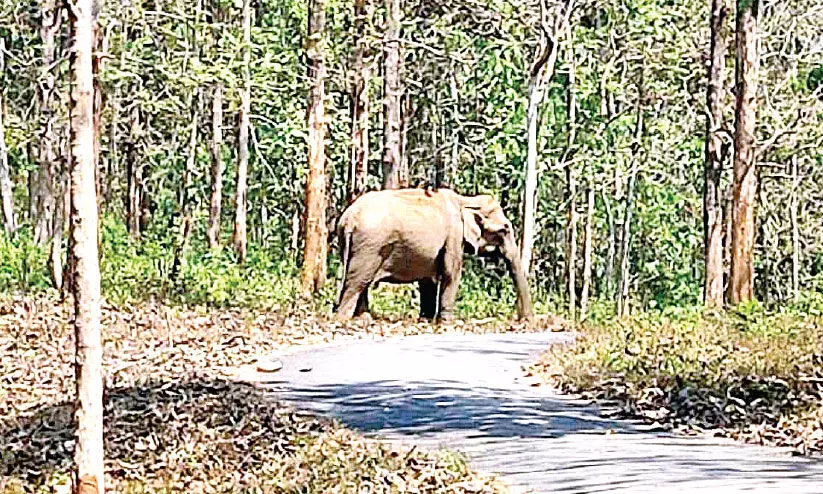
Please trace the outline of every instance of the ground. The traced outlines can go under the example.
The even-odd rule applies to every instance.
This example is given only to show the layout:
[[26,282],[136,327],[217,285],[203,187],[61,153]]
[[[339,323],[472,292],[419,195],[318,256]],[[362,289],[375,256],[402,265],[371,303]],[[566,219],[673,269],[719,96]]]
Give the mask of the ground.
[[[355,492],[355,485],[375,484],[375,490],[412,491],[502,492],[504,488],[496,480],[473,473],[459,455],[390,447],[314,415],[298,413],[254,387],[236,380],[233,371],[238,366],[252,364],[262,355],[325,342],[375,338],[395,334],[448,332],[528,330],[524,325],[513,327],[490,321],[482,325],[433,326],[425,323],[390,321],[335,323],[326,317],[297,312],[286,314],[233,310],[171,308],[156,303],[127,308],[104,307],[105,342],[107,483],[117,492],[193,491],[218,492],[258,489],[264,492]],[[73,340],[68,321],[69,307],[48,299],[15,299],[0,304],[0,492],[49,491],[67,482],[72,450]]]

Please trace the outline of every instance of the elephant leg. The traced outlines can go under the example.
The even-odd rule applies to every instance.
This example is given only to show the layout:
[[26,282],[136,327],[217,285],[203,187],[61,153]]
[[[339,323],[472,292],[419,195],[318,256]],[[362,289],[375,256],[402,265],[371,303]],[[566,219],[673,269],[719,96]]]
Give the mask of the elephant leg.
[[439,294],[438,291],[437,283],[432,280],[427,279],[418,281],[420,296],[420,317],[427,319],[434,319],[437,314]]
[[337,310],[337,318],[343,320],[349,319],[368,310],[368,296],[367,292],[383,261],[381,258],[372,259],[364,256],[360,258],[352,258],[349,264],[349,268],[346,274],[341,292]]
[[355,317],[357,317],[367,313],[369,313],[369,300],[368,293],[369,289],[368,285],[360,294],[358,298],[354,314]]
[[454,314],[461,275],[460,271],[443,277],[440,287],[440,310],[438,316],[440,320],[449,321],[454,318]]

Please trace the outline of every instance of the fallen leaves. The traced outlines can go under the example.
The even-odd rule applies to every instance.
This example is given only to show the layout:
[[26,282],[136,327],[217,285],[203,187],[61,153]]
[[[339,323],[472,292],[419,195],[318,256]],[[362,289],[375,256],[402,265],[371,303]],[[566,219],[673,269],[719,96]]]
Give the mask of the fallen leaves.
[[[400,451],[313,416],[299,413],[276,402],[270,394],[236,380],[238,368],[264,364],[270,373],[278,370],[275,356],[302,346],[353,339],[442,332],[532,331],[537,327],[485,321],[483,325],[459,324],[445,325],[400,321],[354,321],[345,325],[314,314],[254,312],[236,309],[215,310],[174,308],[153,304],[136,307],[104,307],[105,428],[107,481],[114,492],[384,492],[501,492],[505,489],[495,480],[472,473],[461,459],[448,453],[433,455],[412,450]],[[0,301],[0,491],[64,491],[69,477],[73,444],[73,336],[68,324],[69,308],[47,299]]]
[[754,443],[789,447],[804,455],[823,453],[823,333],[823,319],[793,318],[781,315],[759,322],[752,328],[736,321],[697,318],[676,321],[648,318],[582,328],[582,337],[575,346],[555,346],[527,369],[528,373],[565,391],[613,404],[619,415],[642,419],[647,423],[686,434],[710,433]]

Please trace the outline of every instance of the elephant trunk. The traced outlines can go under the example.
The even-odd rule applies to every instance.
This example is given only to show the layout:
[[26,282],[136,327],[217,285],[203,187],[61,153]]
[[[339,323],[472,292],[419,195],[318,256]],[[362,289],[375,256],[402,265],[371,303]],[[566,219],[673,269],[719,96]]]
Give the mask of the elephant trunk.
[[528,281],[522,267],[518,253],[520,253],[515,241],[511,240],[504,253],[507,263],[515,288],[517,299],[516,304],[519,318],[525,320],[531,320],[533,317],[533,310],[530,297]]

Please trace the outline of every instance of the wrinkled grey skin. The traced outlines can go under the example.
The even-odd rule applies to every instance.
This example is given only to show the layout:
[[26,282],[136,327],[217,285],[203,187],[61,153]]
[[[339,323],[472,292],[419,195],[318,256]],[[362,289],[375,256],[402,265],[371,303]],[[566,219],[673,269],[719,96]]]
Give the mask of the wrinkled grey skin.
[[401,189],[369,192],[363,195],[344,211],[338,224],[338,233],[345,274],[336,310],[338,319],[347,319],[368,312],[368,290],[375,282],[418,283],[421,297],[420,316],[429,319],[439,318],[447,320],[452,318],[463,265],[463,251],[483,256],[499,256],[505,259],[517,293],[517,311],[520,318],[531,319],[533,314],[526,277],[520,265],[519,250],[511,223],[496,200],[490,195],[462,196],[450,190]]

